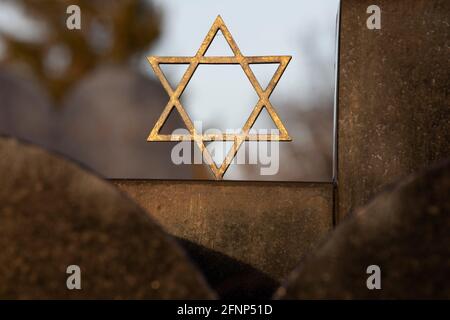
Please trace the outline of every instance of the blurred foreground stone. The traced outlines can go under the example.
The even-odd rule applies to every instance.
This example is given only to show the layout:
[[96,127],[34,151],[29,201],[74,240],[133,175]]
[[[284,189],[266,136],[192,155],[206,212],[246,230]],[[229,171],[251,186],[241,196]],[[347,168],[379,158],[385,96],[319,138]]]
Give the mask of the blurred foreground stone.
[[[78,298],[148,298],[169,299],[212,298],[213,294],[198,271],[189,261],[181,249],[134,203],[106,182],[55,155],[50,154],[36,147],[21,144],[12,139],[0,138],[0,248],[0,298],[17,299]],[[68,290],[66,286],[66,268],[70,265],[78,265],[81,269],[81,290]]]
[[[355,213],[340,224],[325,244],[319,248],[314,255],[305,261],[291,277],[286,286],[278,291],[278,298],[289,299],[450,299],[450,287],[450,162],[423,173],[414,175],[388,188],[365,207]],[[381,290],[367,290],[366,281],[370,275],[366,273],[366,268],[371,265],[378,265],[381,269]]]
[[[450,156],[450,61],[449,57],[450,21],[450,0],[342,0],[339,95],[338,170],[339,198],[338,217],[342,217],[353,209],[364,204],[385,185]],[[366,25],[368,7],[375,4],[381,8],[381,30],[369,30]]]

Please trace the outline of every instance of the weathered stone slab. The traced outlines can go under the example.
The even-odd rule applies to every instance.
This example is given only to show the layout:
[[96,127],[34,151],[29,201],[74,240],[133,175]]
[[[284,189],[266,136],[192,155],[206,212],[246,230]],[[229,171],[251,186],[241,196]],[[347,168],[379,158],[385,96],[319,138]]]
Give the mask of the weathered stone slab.
[[[133,202],[117,191],[115,187],[59,157],[33,146],[23,145],[12,139],[0,138],[0,297],[9,299],[86,298],[168,298],[210,298],[214,296],[199,273],[176,243],[169,237]],[[69,265],[78,265],[81,269],[81,290],[68,290],[66,284],[67,277],[66,270]]]
[[[201,265],[209,280],[221,294],[228,290],[222,280],[227,282],[232,274],[235,280],[234,286],[240,282],[250,281],[252,277],[249,267],[254,268],[255,282],[268,277],[265,281],[281,280],[294,268],[305,254],[312,251],[315,247],[331,229],[333,224],[333,185],[325,183],[282,183],[254,182],[162,181],[114,180],[115,184],[151,213],[168,232],[186,242],[191,255],[197,258],[197,263]],[[238,267],[229,269],[211,268],[207,266],[215,263],[220,266],[224,260],[235,260]],[[210,250],[209,260],[206,256]],[[248,288],[242,290],[254,290]]]
[[[342,0],[339,96],[338,167],[339,216],[342,217],[353,208],[364,204],[383,186],[450,155],[450,93],[449,89],[450,77],[449,41],[450,37],[450,2],[446,0],[380,0],[375,2],[371,0]],[[367,7],[374,4],[381,8],[381,30],[368,30],[366,20],[370,15],[366,13]]]
[[[278,297],[288,299],[450,299],[450,199],[449,195],[450,185],[450,161],[441,166],[424,173],[411,176],[399,183],[389,187],[366,206],[345,219],[335,230],[326,243],[318,249],[315,255],[304,261],[292,276],[286,287],[278,290]],[[367,279],[375,272],[366,273],[367,267],[374,264],[380,267],[380,289],[369,290],[366,285]]]

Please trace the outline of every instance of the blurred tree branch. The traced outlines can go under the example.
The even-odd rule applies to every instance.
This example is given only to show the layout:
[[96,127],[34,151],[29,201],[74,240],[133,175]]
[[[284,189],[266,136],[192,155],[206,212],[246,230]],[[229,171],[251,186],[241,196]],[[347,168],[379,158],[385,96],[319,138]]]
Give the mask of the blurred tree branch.
[[[160,15],[149,1],[141,0],[122,0],[118,1],[86,0],[18,0],[9,2],[22,8],[30,20],[43,25],[45,30],[44,39],[23,40],[16,36],[0,31],[0,36],[6,45],[6,53],[1,63],[6,64],[24,63],[47,88],[52,96],[57,100],[63,97],[64,93],[76,82],[100,63],[110,63],[123,64],[146,49],[159,36]],[[54,62],[48,59],[51,49],[56,47],[63,48],[68,62],[64,69],[56,75],[49,74],[48,65]],[[66,26],[66,20],[69,16],[66,12],[68,5],[78,5],[81,9],[81,30],[69,30]]]

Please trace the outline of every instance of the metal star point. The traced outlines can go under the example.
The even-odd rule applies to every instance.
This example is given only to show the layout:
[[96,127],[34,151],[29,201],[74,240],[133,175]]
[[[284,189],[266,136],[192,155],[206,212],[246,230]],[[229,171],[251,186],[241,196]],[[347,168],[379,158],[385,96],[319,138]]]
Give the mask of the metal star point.
[[[202,151],[203,157],[217,180],[221,180],[244,141],[292,141],[285,127],[270,102],[269,98],[291,59],[291,56],[244,56],[241,52],[220,15],[215,20],[195,56],[191,57],[169,57],[149,56],[148,60],[154,72],[160,81],[170,98],[162,113],[148,136],[147,141],[194,141]],[[185,89],[197,68],[201,64],[231,64],[240,65],[260,98],[239,133],[232,134],[228,133],[218,134],[202,134],[197,132],[191,119],[180,101],[180,97]],[[173,108],[177,109],[190,134],[168,135],[159,133],[169,116]],[[220,166],[216,165],[205,145],[207,141],[234,141],[233,145]],[[249,133],[251,129],[264,107],[275,124],[279,132],[278,134],[257,134]],[[177,87],[173,89],[160,68],[160,64],[184,64],[189,65]],[[277,62],[279,66],[265,89],[259,83],[249,65],[254,64],[272,64]],[[219,30],[220,30],[235,56],[204,56],[213,41]]]

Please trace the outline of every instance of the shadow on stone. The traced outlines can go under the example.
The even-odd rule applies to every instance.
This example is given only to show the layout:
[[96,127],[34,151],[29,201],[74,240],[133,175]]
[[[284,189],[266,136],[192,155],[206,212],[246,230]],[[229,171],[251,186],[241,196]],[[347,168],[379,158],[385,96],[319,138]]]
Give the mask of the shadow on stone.
[[181,238],[176,239],[188,253],[203,273],[211,286],[218,294],[223,299],[270,299],[279,284],[279,283],[268,275],[247,264],[210,249]]

